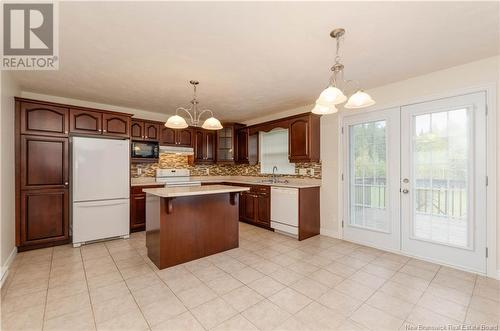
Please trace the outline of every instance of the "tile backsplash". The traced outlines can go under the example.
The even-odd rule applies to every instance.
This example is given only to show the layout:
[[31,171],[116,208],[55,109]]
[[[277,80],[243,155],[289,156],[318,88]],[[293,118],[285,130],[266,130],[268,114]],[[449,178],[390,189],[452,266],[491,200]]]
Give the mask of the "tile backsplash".
[[[260,173],[260,165],[230,164],[190,165],[188,161],[189,156],[175,153],[160,153],[159,163],[133,163],[131,166],[131,175],[133,178],[146,177],[154,177],[156,168],[189,169],[192,176],[267,176]],[[295,175],[279,175],[284,177],[311,178],[321,179],[321,163],[295,163]],[[306,174],[300,175],[305,170]],[[312,170],[315,174],[310,174]],[[137,170],[140,169],[141,175]]]

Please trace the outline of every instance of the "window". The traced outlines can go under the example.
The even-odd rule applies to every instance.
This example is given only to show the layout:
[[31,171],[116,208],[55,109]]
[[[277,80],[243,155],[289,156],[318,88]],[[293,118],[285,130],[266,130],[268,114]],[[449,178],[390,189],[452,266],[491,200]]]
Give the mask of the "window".
[[274,173],[281,174],[295,174],[295,164],[289,162],[288,155],[288,130],[284,129],[275,129],[269,132],[259,132],[260,155],[261,173],[264,174],[269,174],[273,172],[273,167],[277,167],[278,170]]

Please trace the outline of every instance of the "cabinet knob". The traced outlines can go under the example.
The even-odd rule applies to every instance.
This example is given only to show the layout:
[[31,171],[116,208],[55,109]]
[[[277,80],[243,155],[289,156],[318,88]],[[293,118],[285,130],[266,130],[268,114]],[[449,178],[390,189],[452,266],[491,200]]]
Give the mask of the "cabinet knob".
[[148,137],[149,136],[145,136],[146,140]]
[[105,130],[103,130],[103,132],[108,132]]
[[69,185],[69,182],[65,182],[64,185],[67,186]]

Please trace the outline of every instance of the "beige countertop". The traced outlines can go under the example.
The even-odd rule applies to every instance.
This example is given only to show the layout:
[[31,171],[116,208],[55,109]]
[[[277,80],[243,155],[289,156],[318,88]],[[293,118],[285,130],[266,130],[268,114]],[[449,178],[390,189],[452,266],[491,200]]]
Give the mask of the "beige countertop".
[[265,182],[270,180],[271,177],[240,176],[239,176],[192,176],[190,179],[193,181],[200,181],[204,183],[230,182],[234,183],[256,185],[263,185],[277,187],[305,188],[314,187],[321,187],[321,180],[319,179],[285,178],[281,177],[277,177],[279,182],[275,183]]
[[[199,181],[202,183],[212,183],[229,182],[241,184],[258,185],[262,185],[278,187],[302,188],[317,187],[321,187],[321,179],[297,178],[288,178],[278,177],[279,183],[263,182],[270,180],[270,177],[244,176],[191,176],[189,181]],[[131,178],[131,186],[138,186],[159,185],[155,181],[155,177],[143,177],[139,178]],[[281,182],[285,180],[289,182]]]
[[149,186],[160,185],[164,185],[164,183],[158,183],[155,181],[155,177],[142,177],[138,178],[131,178],[131,185],[132,187],[139,186]]
[[154,188],[144,189],[143,192],[154,195],[164,198],[179,197],[187,196],[206,195],[213,194],[228,193],[248,191],[250,189],[245,187],[240,187],[225,185],[211,185],[209,186],[196,186],[180,187],[176,187]]

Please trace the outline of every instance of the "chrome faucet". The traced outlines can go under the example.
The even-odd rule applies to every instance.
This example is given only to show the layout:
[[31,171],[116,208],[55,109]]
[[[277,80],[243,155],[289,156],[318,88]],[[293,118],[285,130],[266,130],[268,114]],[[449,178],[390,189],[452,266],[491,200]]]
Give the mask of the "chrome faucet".
[[276,176],[275,171],[279,171],[278,170],[277,166],[274,166],[272,172],[272,182],[275,183],[277,182],[277,180]]

